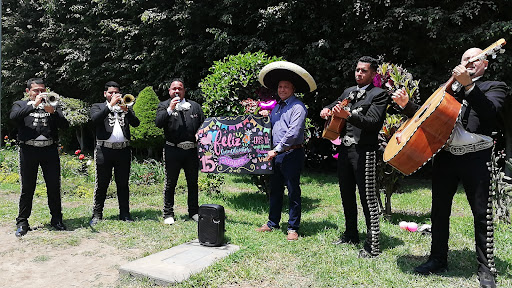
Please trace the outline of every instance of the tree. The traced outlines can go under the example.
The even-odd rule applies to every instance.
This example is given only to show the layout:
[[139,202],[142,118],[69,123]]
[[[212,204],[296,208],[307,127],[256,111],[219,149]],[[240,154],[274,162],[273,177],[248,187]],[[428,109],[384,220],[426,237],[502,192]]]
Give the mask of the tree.
[[83,101],[78,99],[63,97],[61,97],[59,101],[63,111],[64,116],[69,123],[71,129],[75,130],[75,134],[79,143],[81,150],[84,150],[84,135],[83,131],[84,125],[90,120],[89,113],[89,108],[87,104]]
[[133,147],[138,148],[146,148],[148,152],[148,157],[152,157],[155,148],[162,148],[164,143],[163,131],[155,125],[156,112],[159,102],[158,98],[152,87],[148,86],[139,93],[135,103],[133,109],[141,124],[137,127],[130,127],[132,141],[131,142]]

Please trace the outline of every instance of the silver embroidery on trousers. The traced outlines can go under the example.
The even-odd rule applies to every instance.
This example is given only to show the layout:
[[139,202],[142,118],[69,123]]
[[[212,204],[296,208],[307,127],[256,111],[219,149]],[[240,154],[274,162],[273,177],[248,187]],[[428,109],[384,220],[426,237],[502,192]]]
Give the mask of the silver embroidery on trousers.
[[370,235],[367,235],[367,239],[369,239],[371,252],[369,251],[372,256],[376,256],[380,254],[380,245],[379,241],[380,231],[379,222],[380,210],[378,201],[377,197],[376,176],[376,154],[375,150],[370,152],[366,152],[366,159],[365,176],[367,205],[368,205],[370,217],[370,227],[367,227],[367,231],[369,231]]

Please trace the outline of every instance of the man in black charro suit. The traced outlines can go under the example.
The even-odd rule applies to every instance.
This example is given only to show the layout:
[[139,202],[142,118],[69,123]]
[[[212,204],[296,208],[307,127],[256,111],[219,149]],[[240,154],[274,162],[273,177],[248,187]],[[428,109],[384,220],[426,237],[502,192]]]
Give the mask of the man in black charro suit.
[[26,93],[28,93],[29,99],[14,102],[9,118],[16,123],[18,130],[19,151],[21,192],[19,206],[19,213],[16,219],[17,230],[15,234],[18,238],[24,235],[30,230],[28,221],[32,208],[32,202],[36,185],[38,166],[41,166],[47,189],[48,203],[51,216],[51,226],[58,230],[67,230],[62,221],[60,174],[60,161],[57,147],[58,139],[58,128],[68,127],[68,123],[59,106],[45,105],[45,101],[42,93],[47,91],[43,80],[39,78],[30,78],[27,83]]
[[[487,163],[491,160],[493,141],[490,134],[497,129],[497,116],[508,93],[508,88],[504,82],[492,81],[485,81],[481,79],[488,65],[488,60],[480,59],[467,65],[468,60],[481,54],[483,50],[476,48],[471,48],[464,53],[461,59],[461,64],[455,67],[452,72],[457,82],[454,86],[455,98],[463,104],[453,132],[445,147],[434,157],[433,164],[432,187],[432,208],[431,212],[432,232],[431,254],[427,262],[415,268],[415,272],[425,275],[447,271],[449,228],[449,221],[453,197],[457,190],[458,184],[462,182],[469,204],[473,213],[478,270],[478,276],[481,287],[496,287],[495,280],[494,248],[492,198],[490,194],[490,174]],[[419,105],[409,102],[404,90],[399,90],[391,97],[403,109],[403,113],[409,117],[414,115]]]
[[[378,148],[378,134],[382,127],[386,114],[386,108],[390,99],[385,90],[374,86],[372,82],[377,72],[378,66],[377,60],[371,57],[365,56],[360,58],[355,70],[355,79],[358,85],[346,89],[338,99],[323,109],[320,114],[323,119],[333,114],[338,117],[346,119],[346,124],[340,135],[342,142],[338,150],[338,171],[340,191],[344,212],[346,229],[338,241],[334,241],[336,245],[344,243],[354,244],[359,243],[359,237],[357,223],[356,184],[357,185],[366,222],[367,232],[364,248],[359,253],[359,257],[371,257],[376,256],[380,253],[379,236],[380,232],[379,225],[379,209],[376,194],[375,172],[376,157],[375,153]],[[345,109],[341,108],[337,104],[347,98],[352,99]]]
[[119,220],[132,222],[133,220],[130,214],[129,205],[129,176],[131,164],[130,130],[129,126],[137,127],[140,123],[132,108],[125,105],[119,105],[121,101],[122,97],[119,84],[113,81],[109,81],[105,85],[104,95],[107,101],[100,103],[96,103],[92,105],[90,112],[91,119],[96,128],[96,146],[94,155],[96,164],[96,186],[94,194],[94,201],[93,214],[89,224],[94,225],[103,218],[103,209],[107,191],[112,175],[113,168],[117,189],[117,193],[119,208]]
[[188,216],[192,219],[197,222],[199,218],[198,213],[198,183],[199,161],[195,134],[205,119],[201,106],[194,101],[185,98],[186,90],[182,78],[176,78],[171,81],[169,89],[170,99],[160,102],[157,109],[155,123],[157,127],[164,129],[166,144],[164,148],[164,160],[166,175],[166,181],[164,195],[164,204],[163,213],[164,223],[171,225],[175,222],[174,215],[174,200],[175,190],[181,169],[184,170],[187,183],[188,195],[187,206],[188,204]]

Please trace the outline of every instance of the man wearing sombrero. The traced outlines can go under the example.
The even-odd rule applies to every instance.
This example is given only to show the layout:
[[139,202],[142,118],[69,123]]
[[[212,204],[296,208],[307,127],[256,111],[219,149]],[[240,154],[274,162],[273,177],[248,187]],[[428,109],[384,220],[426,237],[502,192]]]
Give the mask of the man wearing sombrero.
[[[377,72],[378,65],[377,60],[371,57],[365,56],[359,59],[355,71],[355,78],[357,85],[346,89],[338,99],[323,109],[320,114],[323,119],[332,115],[346,119],[346,124],[339,135],[343,142],[339,147],[338,172],[340,191],[345,218],[346,229],[338,241],[334,241],[336,245],[344,243],[353,244],[359,243],[359,236],[357,223],[356,184],[358,188],[361,203],[366,221],[367,234],[363,249],[359,253],[359,257],[374,257],[380,253],[379,236],[380,232],[379,225],[379,208],[376,193],[376,179],[375,175],[376,153],[378,146],[378,135],[385,118],[385,113],[389,98],[383,89],[373,86],[372,81]],[[344,99],[351,99],[348,105],[342,108],[340,104]]]
[[290,62],[278,61],[266,65],[259,74],[259,80],[262,85],[277,92],[280,99],[279,104],[274,107],[270,115],[272,126],[272,133],[273,149],[268,152],[269,159],[273,160],[274,173],[271,178],[270,205],[268,222],[255,230],[259,232],[269,232],[280,227],[281,213],[283,201],[284,185],[288,188],[289,206],[289,216],[287,232],[287,241],[297,240],[301,216],[301,199],[300,178],[305,156],[304,150],[302,145],[304,141],[305,120],[307,115],[307,110],[303,102],[294,95],[295,92],[310,92],[316,90],[316,83],[309,73],[301,67]]

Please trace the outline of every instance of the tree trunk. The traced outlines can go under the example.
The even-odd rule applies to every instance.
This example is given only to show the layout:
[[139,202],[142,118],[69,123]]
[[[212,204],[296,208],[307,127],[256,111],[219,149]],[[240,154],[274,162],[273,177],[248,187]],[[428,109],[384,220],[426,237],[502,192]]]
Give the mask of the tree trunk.
[[79,129],[75,129],[75,132],[78,143],[79,141],[80,148],[83,152],[84,148],[84,138],[83,129],[83,125],[81,125],[80,124]]

